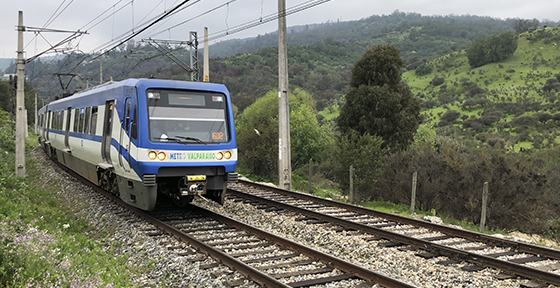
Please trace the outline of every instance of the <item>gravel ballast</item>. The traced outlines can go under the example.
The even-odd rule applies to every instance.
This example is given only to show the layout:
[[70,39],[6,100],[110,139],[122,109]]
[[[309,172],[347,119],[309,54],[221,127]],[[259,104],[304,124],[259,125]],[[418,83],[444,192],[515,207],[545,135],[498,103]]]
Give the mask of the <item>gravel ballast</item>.
[[[498,280],[494,277],[500,272],[493,269],[486,269],[476,272],[465,272],[459,268],[470,264],[463,263],[446,266],[437,264],[438,261],[449,259],[442,257],[427,259],[416,256],[414,251],[401,251],[396,248],[386,248],[379,245],[383,241],[367,241],[363,234],[351,233],[337,233],[327,224],[317,225],[295,220],[299,215],[288,212],[267,212],[241,202],[228,201],[222,206],[210,201],[195,199],[196,204],[231,217],[239,221],[258,227],[335,256],[408,283],[422,287],[520,287],[529,280],[517,279]],[[135,220],[122,209],[71,177],[54,164],[39,148],[33,150],[32,157],[42,172],[41,178],[46,184],[55,183],[63,188],[57,192],[60,199],[81,217],[87,220],[95,229],[91,233],[98,233],[102,231],[111,231],[108,236],[101,240],[108,247],[114,247],[118,255],[129,254],[128,264],[141,270],[142,274],[131,277],[132,282],[139,287],[226,287],[220,278],[211,275],[212,269],[204,270],[197,268],[201,263],[188,261],[187,257],[180,256],[177,250],[168,248],[182,245],[173,238],[166,235],[149,236],[147,232],[154,229],[151,225],[143,221]],[[252,283],[242,287],[256,287]],[[320,287],[337,287],[332,284]]]

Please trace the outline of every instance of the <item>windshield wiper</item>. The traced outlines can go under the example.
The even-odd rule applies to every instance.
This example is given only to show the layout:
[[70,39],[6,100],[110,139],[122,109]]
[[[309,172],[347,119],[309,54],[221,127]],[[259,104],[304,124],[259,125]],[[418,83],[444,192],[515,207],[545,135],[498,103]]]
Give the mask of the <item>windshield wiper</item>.
[[187,140],[194,141],[200,144],[205,144],[205,145],[208,143],[203,142],[201,139],[193,137],[184,136],[180,136],[176,135],[175,137]]
[[176,138],[168,137],[165,137],[161,138],[153,138],[159,140],[163,142],[169,141],[173,141],[177,143],[185,145],[190,144],[186,142],[183,141],[183,140]]

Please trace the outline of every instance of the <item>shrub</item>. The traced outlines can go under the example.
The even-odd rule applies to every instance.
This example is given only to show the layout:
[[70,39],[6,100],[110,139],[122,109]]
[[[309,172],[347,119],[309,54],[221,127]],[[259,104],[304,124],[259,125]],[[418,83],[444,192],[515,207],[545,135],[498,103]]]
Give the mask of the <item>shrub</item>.
[[444,83],[444,78],[439,77],[435,76],[437,77],[434,77],[432,81],[429,83],[432,85],[435,87],[436,87]]
[[491,101],[485,98],[475,98],[466,100],[465,101],[462,106],[463,108],[468,109],[475,107],[479,105],[482,107],[483,106],[489,103],[491,103]]
[[[503,139],[488,139],[496,148],[483,148],[475,150],[467,150],[456,141],[445,138],[438,138],[436,150],[421,147],[391,154],[387,158],[385,167],[374,191],[378,197],[392,202],[406,204],[410,203],[411,174],[418,171],[416,206],[423,210],[434,210],[438,213],[465,220],[477,224],[480,219],[482,186],[484,182],[489,182],[490,196],[488,203],[487,226],[491,228],[520,230],[529,233],[554,233],[548,228],[560,226],[553,220],[560,219],[557,207],[560,203],[556,190],[560,180],[560,176],[555,166],[560,154],[557,149],[540,156],[511,153],[505,153],[499,148],[503,143]],[[517,217],[522,214],[528,217]]]
[[418,76],[424,76],[429,74],[432,73],[433,68],[430,66],[426,64],[421,64],[416,68],[415,73]]
[[440,119],[443,121],[447,122],[452,123],[460,117],[461,113],[457,111],[453,110],[448,110],[442,115]]
[[466,93],[467,98],[468,97],[473,97],[481,94],[485,94],[486,92],[486,90],[481,88],[477,86],[473,87]]
[[536,116],[521,116],[513,119],[512,118],[511,125],[514,127],[533,127],[538,126],[539,122]]
[[560,82],[558,79],[554,78],[549,78],[546,83],[543,87],[543,91],[548,92],[549,92],[553,90],[558,92],[559,90],[560,92]]
[[372,136],[368,133],[361,135],[353,131],[342,136],[336,143],[331,164],[334,176],[344,192],[348,194],[349,182],[349,168],[351,164],[354,169],[354,186],[358,194],[358,199],[367,200],[371,198],[372,180],[377,179],[379,174],[379,168],[383,166],[383,158],[386,152],[386,149],[381,148],[383,140],[380,136]]

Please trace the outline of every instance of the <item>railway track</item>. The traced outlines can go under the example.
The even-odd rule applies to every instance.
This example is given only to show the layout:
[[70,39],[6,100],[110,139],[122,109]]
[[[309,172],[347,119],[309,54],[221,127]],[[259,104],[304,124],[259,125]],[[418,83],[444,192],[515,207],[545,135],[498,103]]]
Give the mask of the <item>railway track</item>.
[[[163,231],[187,243],[202,253],[211,257],[216,261],[200,265],[204,268],[217,267],[221,263],[244,276],[229,280],[225,283],[233,287],[244,284],[247,279],[266,287],[305,287],[339,282],[345,280],[356,279],[350,286],[369,287],[374,284],[378,284],[384,287],[415,287],[343,260],[299,244],[294,242],[195,205],[190,205],[187,211],[183,210],[154,212],[148,214],[137,210],[133,211],[138,215]],[[201,260],[207,257],[195,254],[194,259]],[[225,275],[232,272],[225,270]]]
[[310,224],[330,223],[337,229],[347,231],[355,231],[372,235],[371,241],[383,239],[389,240],[379,245],[390,247],[399,246],[403,249],[416,250],[418,256],[429,258],[439,256],[446,256],[450,260],[440,261],[444,265],[455,264],[465,260],[473,265],[461,267],[467,271],[477,271],[489,267],[498,269],[503,272],[499,275],[500,279],[517,276],[524,277],[535,281],[528,284],[527,287],[538,286],[540,282],[560,286],[560,251],[543,247],[508,240],[455,228],[381,212],[317,197],[310,195],[276,188],[246,181],[241,181],[228,187],[228,197],[234,201],[248,201],[254,205],[258,205],[263,209],[275,210],[282,209],[295,212],[304,216],[297,219]]
[[64,167],[60,166],[67,172],[126,210],[126,212],[120,212],[120,217],[129,218],[138,217],[153,225],[154,231],[150,232],[151,236],[157,236],[166,233],[193,249],[186,249],[184,253],[179,252],[179,255],[186,257],[193,262],[200,262],[200,269],[225,268],[212,273],[217,277],[222,277],[227,286],[235,287],[254,283],[264,287],[317,287],[328,284],[332,287],[386,287],[417,287],[412,285],[300,244],[195,205],[188,205],[188,209],[178,209],[164,202],[153,211],[148,213],[127,204],[114,195],[101,189]]

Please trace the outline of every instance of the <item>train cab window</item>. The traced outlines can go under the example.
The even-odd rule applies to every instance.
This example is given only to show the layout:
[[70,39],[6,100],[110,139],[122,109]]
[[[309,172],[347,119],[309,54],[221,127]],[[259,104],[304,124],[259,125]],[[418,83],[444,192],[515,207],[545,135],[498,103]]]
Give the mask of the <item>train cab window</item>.
[[78,127],[79,113],[79,109],[75,109],[74,112],[74,119],[73,132],[78,132]]
[[83,133],[85,134],[89,134],[90,123],[91,113],[91,107],[87,107],[85,111],[84,129]]
[[98,107],[94,106],[93,108],[92,106],[91,119],[90,134],[95,135],[96,133],[97,120],[98,112]]
[[174,139],[174,143],[180,142],[186,144],[227,143],[229,140],[229,134],[227,122],[226,101],[226,97],[224,94],[212,92],[196,92],[176,90],[148,89],[146,93],[148,108],[148,121],[151,142],[169,142],[168,138]]

